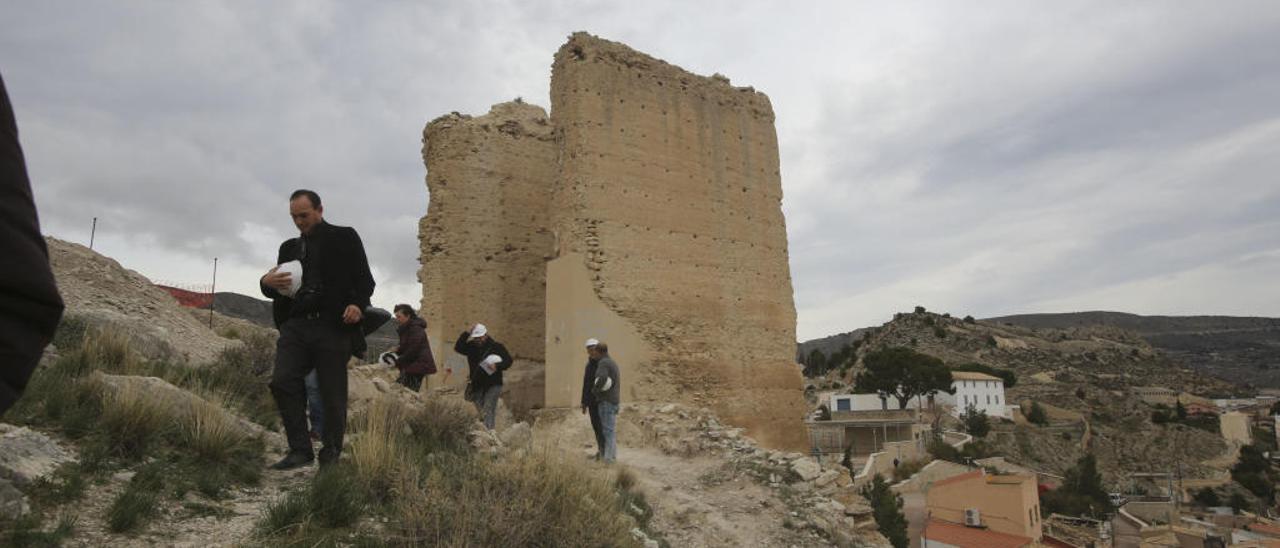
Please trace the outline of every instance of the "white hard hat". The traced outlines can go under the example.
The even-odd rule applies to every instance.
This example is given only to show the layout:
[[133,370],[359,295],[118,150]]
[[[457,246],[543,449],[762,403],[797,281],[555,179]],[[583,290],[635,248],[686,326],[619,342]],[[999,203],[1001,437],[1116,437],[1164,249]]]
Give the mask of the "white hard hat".
[[471,331],[469,337],[472,339],[484,336],[487,334],[487,329],[485,325],[477,323]]
[[300,261],[294,260],[278,265],[277,272],[284,272],[290,274],[290,285],[288,289],[278,291],[283,295],[292,298],[301,287],[303,280],[303,269]]
[[590,338],[586,340],[585,347],[589,348],[593,347],[599,344],[598,340],[594,338]]

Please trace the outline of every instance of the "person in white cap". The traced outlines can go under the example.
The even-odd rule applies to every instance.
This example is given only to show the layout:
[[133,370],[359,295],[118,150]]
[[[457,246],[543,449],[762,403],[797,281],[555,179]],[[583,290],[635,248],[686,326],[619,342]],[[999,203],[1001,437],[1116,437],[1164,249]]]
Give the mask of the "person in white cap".
[[613,463],[616,459],[616,420],[620,407],[620,368],[609,355],[609,350],[607,344],[603,342],[597,342],[589,351],[590,356],[597,360],[597,370],[592,389],[596,400],[600,418],[604,444],[602,449],[601,460],[606,463]]
[[455,344],[454,350],[467,358],[469,369],[468,383],[465,391],[466,399],[474,404],[478,412],[482,415],[485,427],[491,431],[495,427],[497,403],[502,391],[503,379],[503,371],[511,367],[512,359],[505,346],[493,339],[483,324],[477,323],[462,332]]
[[597,372],[598,361],[593,355],[592,351],[600,341],[594,338],[589,338],[585,344],[588,359],[585,368],[582,389],[581,404],[583,413],[588,414],[597,443],[597,452],[594,457],[597,461],[602,457],[605,445],[605,440],[596,399],[592,390]]

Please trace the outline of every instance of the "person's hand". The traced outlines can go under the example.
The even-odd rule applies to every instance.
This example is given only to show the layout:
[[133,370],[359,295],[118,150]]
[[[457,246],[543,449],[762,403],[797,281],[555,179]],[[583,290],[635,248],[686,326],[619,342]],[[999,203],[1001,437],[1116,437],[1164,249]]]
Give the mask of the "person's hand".
[[261,279],[262,283],[279,291],[285,291],[290,287],[292,282],[290,273],[286,272],[278,272],[278,266],[270,269]]
[[344,323],[349,324],[354,324],[359,322],[362,317],[362,312],[358,306],[354,305],[348,305],[344,311],[343,318]]

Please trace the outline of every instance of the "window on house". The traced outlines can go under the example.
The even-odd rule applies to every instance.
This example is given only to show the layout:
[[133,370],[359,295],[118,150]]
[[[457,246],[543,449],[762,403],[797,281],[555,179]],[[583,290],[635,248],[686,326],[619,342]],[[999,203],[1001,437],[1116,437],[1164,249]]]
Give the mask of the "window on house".
[[989,395],[986,396],[986,401],[987,405],[990,405],[991,403],[991,396]]
[[837,401],[837,411],[851,411],[851,398],[838,398]]

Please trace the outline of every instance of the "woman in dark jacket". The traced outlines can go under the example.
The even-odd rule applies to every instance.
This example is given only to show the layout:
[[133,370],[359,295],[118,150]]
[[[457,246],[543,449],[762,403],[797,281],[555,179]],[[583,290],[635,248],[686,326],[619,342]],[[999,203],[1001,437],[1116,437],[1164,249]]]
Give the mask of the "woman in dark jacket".
[[436,367],[429,343],[425,333],[426,322],[416,314],[413,308],[406,304],[399,304],[394,307],[394,317],[399,325],[397,329],[399,337],[398,356],[396,366],[401,372],[396,382],[405,386],[415,392],[419,390],[425,377],[436,372]]

